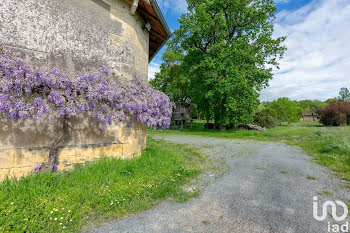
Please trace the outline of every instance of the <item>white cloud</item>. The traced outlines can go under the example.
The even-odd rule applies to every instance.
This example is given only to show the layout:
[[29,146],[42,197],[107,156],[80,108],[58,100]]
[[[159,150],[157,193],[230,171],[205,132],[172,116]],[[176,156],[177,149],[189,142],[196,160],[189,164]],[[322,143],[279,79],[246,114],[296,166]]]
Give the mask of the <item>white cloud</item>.
[[175,0],[177,1],[171,0],[157,0],[158,3],[163,13],[172,12],[170,13],[181,14],[187,12],[187,1],[185,0]]
[[288,49],[280,65],[281,69],[275,72],[275,77],[270,83],[270,87],[264,90],[261,97],[262,100],[270,100],[285,96],[294,99],[327,99],[337,96],[340,88],[344,86],[350,88],[350,25],[350,1],[346,0],[314,0],[309,4],[293,12],[281,11],[277,16],[275,36],[280,36],[284,35],[288,37],[285,43]]
[[150,80],[154,79],[156,73],[160,72],[160,64],[159,64],[155,62],[151,62],[149,65],[148,70],[148,79]]

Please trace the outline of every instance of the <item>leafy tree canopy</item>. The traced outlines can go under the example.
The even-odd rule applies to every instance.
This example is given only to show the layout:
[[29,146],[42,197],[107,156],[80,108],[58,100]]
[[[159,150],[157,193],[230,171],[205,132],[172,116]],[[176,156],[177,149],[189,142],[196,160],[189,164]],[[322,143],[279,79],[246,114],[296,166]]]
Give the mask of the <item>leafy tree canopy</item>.
[[163,53],[162,60],[163,58],[163,63],[160,68],[160,72],[156,74],[154,79],[149,82],[155,88],[163,92],[168,95],[170,99],[174,102],[190,102],[189,89],[189,80],[185,73],[180,65],[184,56],[182,52],[175,52],[172,50],[168,49]]
[[339,93],[339,97],[338,97],[341,101],[346,102],[350,102],[350,90],[349,92],[348,88],[343,87],[343,89],[342,87]]
[[289,123],[298,122],[301,117],[302,108],[300,107],[296,101],[292,101],[285,97],[274,101],[266,104],[265,109],[261,110],[260,112],[268,115],[273,117],[274,121],[277,123],[287,122]]
[[[199,111],[209,120],[212,116],[216,123],[222,125],[229,124],[238,125],[247,123],[251,121],[253,112],[258,106],[258,92],[268,85],[268,81],[273,78],[272,67],[278,67],[278,60],[282,58],[286,48],[281,45],[286,37],[273,38],[274,25],[273,21],[275,17],[276,8],[274,0],[188,0],[188,13],[182,15],[179,21],[181,25],[179,29],[175,30],[174,36],[168,45],[173,52],[165,53],[165,62],[161,72],[158,77],[162,82],[156,79],[154,86],[164,88],[168,83],[170,87],[170,80],[176,79],[176,88],[182,86],[178,83],[189,85],[187,94],[193,103],[197,104]],[[177,59],[177,54],[183,54],[179,63],[167,60],[171,54]],[[176,99],[176,92],[172,86],[172,99]],[[181,70],[180,74],[172,71]]]
[[274,117],[281,122],[286,122],[290,123],[299,121],[301,117],[301,111],[302,109],[298,106],[297,102],[289,100],[288,98],[279,98],[279,99],[270,103],[268,107],[270,108]]
[[298,105],[301,107],[303,112],[306,113],[314,112],[321,108],[325,107],[327,104],[328,103],[317,100],[300,100],[302,101],[298,101]]

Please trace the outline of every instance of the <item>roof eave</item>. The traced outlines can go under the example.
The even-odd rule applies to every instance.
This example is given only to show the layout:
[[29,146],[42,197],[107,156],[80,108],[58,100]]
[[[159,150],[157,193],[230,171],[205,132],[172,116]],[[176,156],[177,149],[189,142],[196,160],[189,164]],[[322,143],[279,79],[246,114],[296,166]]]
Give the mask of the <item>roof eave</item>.
[[163,47],[170,38],[171,38],[172,34],[164,17],[156,0],[150,0],[150,2],[158,16],[160,21],[166,32],[167,36],[166,38],[159,47],[153,55],[149,59],[149,64],[153,59]]

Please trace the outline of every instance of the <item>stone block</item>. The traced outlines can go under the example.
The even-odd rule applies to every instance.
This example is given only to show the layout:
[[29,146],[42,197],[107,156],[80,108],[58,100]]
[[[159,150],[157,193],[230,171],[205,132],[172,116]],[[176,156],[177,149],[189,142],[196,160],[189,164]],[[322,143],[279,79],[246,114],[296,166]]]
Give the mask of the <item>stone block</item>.
[[140,145],[134,144],[123,144],[123,159],[130,159],[136,156],[140,156],[141,154],[142,147]]
[[[80,147],[81,148],[66,148],[60,151],[59,157],[59,161],[58,170],[62,170],[64,169],[73,167],[72,165],[79,163],[84,163],[88,161],[92,161],[97,160],[103,157],[111,157],[122,158],[122,145],[120,144],[111,144],[113,145],[101,146],[96,146],[84,148]],[[69,165],[71,166],[67,166],[67,164]]]
[[21,176],[25,176],[33,172],[33,167],[22,167],[18,168],[12,168],[10,169],[8,175],[9,173],[9,177],[18,178],[23,177]]
[[0,154],[0,169],[9,168],[13,166],[13,160],[10,155],[10,154],[2,152]]
[[4,179],[8,174],[9,176],[9,173],[10,169],[4,169],[0,168],[0,181]]

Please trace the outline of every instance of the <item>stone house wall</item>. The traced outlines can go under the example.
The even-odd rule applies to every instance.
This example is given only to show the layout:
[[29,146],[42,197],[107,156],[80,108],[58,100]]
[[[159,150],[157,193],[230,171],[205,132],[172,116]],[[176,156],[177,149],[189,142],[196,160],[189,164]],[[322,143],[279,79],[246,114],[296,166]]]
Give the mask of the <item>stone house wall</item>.
[[[94,70],[102,65],[106,65],[116,78],[132,79],[137,75],[147,81],[149,54],[149,34],[144,28],[143,19],[136,14],[130,15],[130,4],[126,1],[118,0],[0,0],[0,41],[13,52],[19,52],[26,63],[42,70],[49,70],[56,67],[73,75],[80,74],[86,69]],[[59,169],[70,168],[75,163],[80,163],[97,159],[103,156],[111,156],[123,158],[130,158],[146,147],[146,127],[142,124],[137,122],[133,127],[115,126],[102,133],[98,130],[97,123],[87,117],[71,120],[72,128],[59,157]],[[41,163],[47,161],[48,155],[48,149],[59,132],[59,124],[53,124],[46,121],[41,121],[34,123],[22,123],[14,124],[8,121],[0,123],[0,179],[7,175],[20,176],[31,172],[36,163]]]

